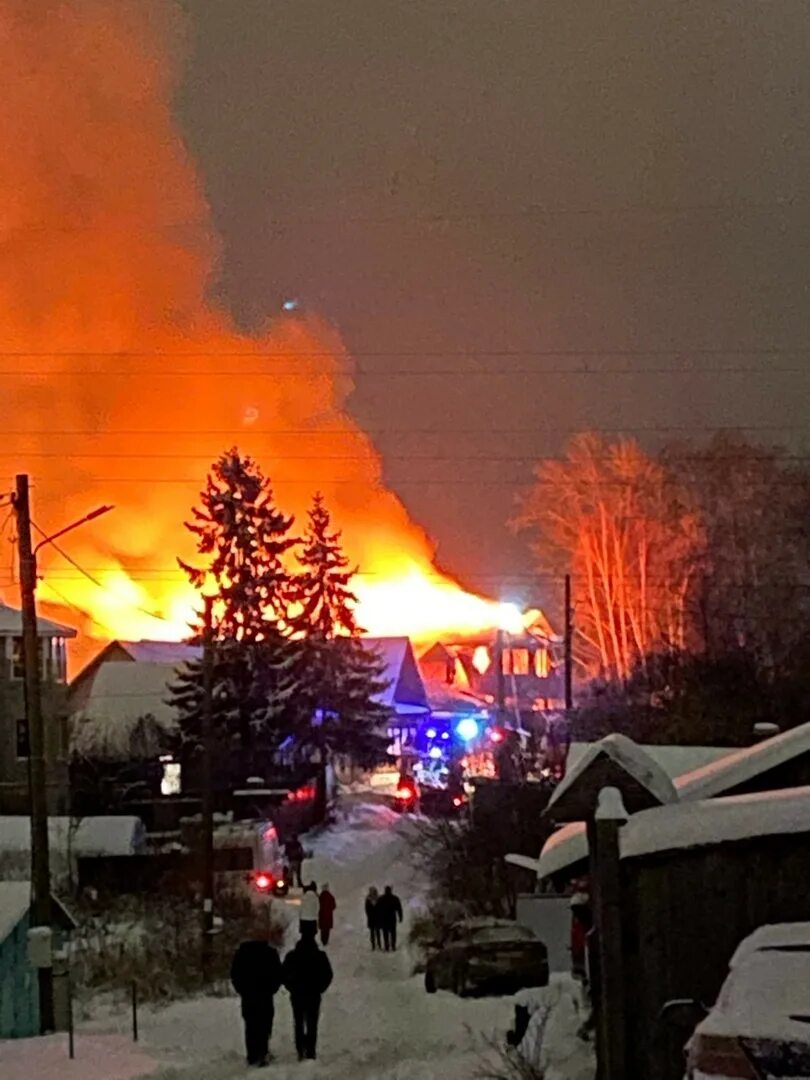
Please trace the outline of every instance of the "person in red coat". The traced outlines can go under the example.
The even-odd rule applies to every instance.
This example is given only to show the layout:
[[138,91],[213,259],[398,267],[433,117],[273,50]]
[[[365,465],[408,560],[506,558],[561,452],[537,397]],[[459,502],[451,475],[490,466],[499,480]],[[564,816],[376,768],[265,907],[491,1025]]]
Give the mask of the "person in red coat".
[[328,884],[325,884],[319,896],[319,911],[318,922],[322,944],[325,946],[328,944],[330,936],[334,923],[334,912],[336,908],[336,901],[333,895],[329,890]]

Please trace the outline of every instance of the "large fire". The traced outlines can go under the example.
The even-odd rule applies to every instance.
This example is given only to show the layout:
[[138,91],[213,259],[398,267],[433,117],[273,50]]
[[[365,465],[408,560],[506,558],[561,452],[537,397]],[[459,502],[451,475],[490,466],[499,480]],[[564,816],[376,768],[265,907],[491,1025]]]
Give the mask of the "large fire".
[[174,558],[192,556],[191,538],[183,526],[213,458],[233,443],[257,458],[271,477],[280,504],[301,518],[315,489],[322,489],[361,573],[356,582],[360,622],[369,632],[429,638],[448,630],[473,631],[492,624],[496,605],[469,594],[434,568],[431,542],[383,483],[377,451],[347,413],[353,368],[335,330],[314,318],[285,314],[259,336],[244,335],[207,296],[215,252],[207,206],[170,112],[172,82],[167,45],[177,38],[172,5],[165,0],[86,0],[70,5],[48,0],[0,0],[0,60],[5,76],[0,111],[3,153],[0,157],[0,370],[7,486],[16,470],[32,474],[34,519],[47,533],[102,503],[114,503],[115,511],[63,540],[71,562],[49,547],[42,551],[40,598],[61,608],[60,615],[96,637],[181,638],[196,601]]

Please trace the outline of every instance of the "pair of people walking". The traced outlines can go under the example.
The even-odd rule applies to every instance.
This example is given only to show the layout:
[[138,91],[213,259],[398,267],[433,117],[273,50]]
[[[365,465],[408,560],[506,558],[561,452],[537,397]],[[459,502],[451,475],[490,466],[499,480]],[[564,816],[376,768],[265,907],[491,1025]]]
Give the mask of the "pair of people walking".
[[365,910],[371,946],[372,950],[382,949],[395,952],[397,944],[397,925],[403,921],[403,909],[399,897],[394,894],[391,886],[386,886],[383,895],[379,895],[376,888],[370,887],[365,903]]
[[295,1043],[299,1060],[316,1058],[318,1028],[322,996],[331,985],[333,974],[329,959],[319,947],[313,935],[303,936],[281,962],[278,952],[268,941],[266,930],[257,930],[252,940],[244,942],[238,947],[232,963],[231,976],[232,983],[241,1000],[247,1062],[251,1067],[266,1067],[270,1061],[269,1045],[274,1021],[274,997],[282,985],[289,991],[292,1006]]
[[328,944],[334,924],[334,913],[337,907],[336,900],[326,883],[319,895],[317,885],[311,881],[304,889],[301,900],[300,917],[300,930],[301,936],[314,940],[320,930],[321,941],[324,946]]

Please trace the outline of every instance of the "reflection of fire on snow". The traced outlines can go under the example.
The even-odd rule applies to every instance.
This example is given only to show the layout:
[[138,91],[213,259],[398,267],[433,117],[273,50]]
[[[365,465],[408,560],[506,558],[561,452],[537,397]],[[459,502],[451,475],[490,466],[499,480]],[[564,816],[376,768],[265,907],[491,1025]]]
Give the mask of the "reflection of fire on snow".
[[[0,107],[0,126],[15,154],[4,155],[0,187],[5,213],[5,268],[0,306],[0,349],[5,350],[4,387],[15,404],[13,428],[3,433],[9,468],[33,473],[35,511],[38,523],[50,531],[101,503],[114,503],[115,513],[69,537],[70,563],[50,547],[43,550],[41,597],[76,622],[76,609],[86,615],[81,629],[100,637],[183,639],[197,599],[174,559],[193,557],[193,539],[183,527],[213,460],[232,444],[257,458],[271,478],[279,505],[302,521],[315,489],[322,490],[343,534],[348,557],[362,569],[355,581],[361,626],[374,635],[406,634],[425,641],[446,630],[472,631],[495,623],[497,605],[468,593],[433,567],[433,544],[383,482],[379,457],[369,438],[347,415],[353,367],[335,330],[287,301],[273,326],[252,337],[207,299],[216,243],[200,186],[171,117],[172,5],[86,0],[55,20],[49,0],[29,0],[22,22],[16,4],[0,0],[0,62],[8,76]],[[81,183],[67,183],[55,160],[80,161]],[[30,72],[30,55],[37,55],[35,77]]]

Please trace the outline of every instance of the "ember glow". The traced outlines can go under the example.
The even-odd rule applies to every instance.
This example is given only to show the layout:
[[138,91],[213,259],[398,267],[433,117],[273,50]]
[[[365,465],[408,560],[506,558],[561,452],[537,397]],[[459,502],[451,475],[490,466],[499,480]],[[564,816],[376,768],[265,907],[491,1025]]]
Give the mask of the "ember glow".
[[[498,606],[467,592],[434,569],[432,542],[383,483],[376,449],[347,413],[353,366],[334,328],[290,309],[258,337],[242,334],[208,296],[216,249],[204,197],[169,110],[173,81],[169,57],[178,38],[177,12],[164,0],[85,0],[72,6],[43,0],[0,0],[0,62],[6,74],[0,121],[4,152],[0,157],[0,384],[3,388],[5,488],[17,470],[32,474],[34,519],[48,533],[100,503],[114,503],[115,512],[63,539],[70,561],[50,548],[42,551],[40,597],[61,609],[58,615],[96,637],[177,638],[185,637],[196,599],[174,559],[193,557],[191,538],[183,526],[212,461],[231,444],[256,457],[273,482],[279,503],[301,520],[314,490],[323,491],[361,575],[356,581],[360,623],[370,634],[408,634],[424,640],[446,631],[473,632],[497,622]],[[13,584],[6,573],[4,591],[13,600]]]

